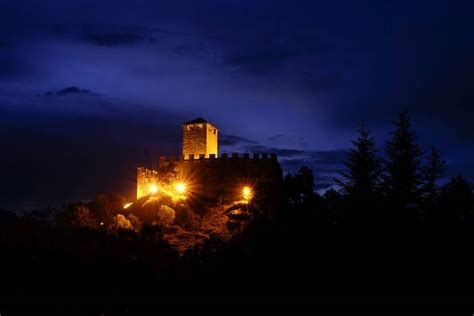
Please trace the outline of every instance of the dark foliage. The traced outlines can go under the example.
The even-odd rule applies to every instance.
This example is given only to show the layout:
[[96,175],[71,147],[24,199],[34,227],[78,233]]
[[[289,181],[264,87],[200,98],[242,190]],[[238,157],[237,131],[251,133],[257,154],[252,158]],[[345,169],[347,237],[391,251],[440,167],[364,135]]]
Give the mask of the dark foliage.
[[440,221],[441,219],[438,213],[440,205],[440,190],[439,182],[443,176],[446,169],[446,162],[442,160],[438,151],[435,147],[432,146],[429,154],[426,158],[426,164],[421,168],[422,180],[422,200],[421,204],[422,210],[422,221],[429,223],[435,223]]
[[472,187],[462,176],[458,176],[452,178],[442,189],[440,205],[436,218],[438,223],[445,224],[452,224],[467,223],[472,224],[473,220],[472,216],[473,212],[473,200]]
[[384,189],[386,197],[386,207],[389,209],[388,220],[403,223],[416,223],[418,220],[419,204],[421,199],[421,193],[420,188],[422,181],[420,167],[422,152],[420,147],[416,142],[417,135],[412,131],[410,119],[406,110],[398,114],[397,118],[394,122],[395,130],[392,134],[392,138],[385,144],[385,151],[388,157],[385,163],[386,174],[384,181]]
[[336,183],[340,186],[344,197],[345,204],[344,221],[347,223],[356,223],[367,224],[380,220],[379,216],[380,186],[382,172],[381,165],[381,160],[377,156],[377,151],[374,138],[370,135],[370,131],[364,126],[361,126],[357,140],[353,141],[353,148],[349,151],[347,159],[344,163],[347,171],[341,173],[342,179],[335,179]]

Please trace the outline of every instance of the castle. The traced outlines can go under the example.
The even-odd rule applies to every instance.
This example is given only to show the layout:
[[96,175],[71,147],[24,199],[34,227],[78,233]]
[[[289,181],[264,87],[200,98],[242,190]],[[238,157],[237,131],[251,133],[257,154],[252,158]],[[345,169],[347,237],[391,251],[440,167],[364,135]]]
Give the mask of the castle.
[[270,196],[277,196],[282,182],[282,170],[275,153],[264,153],[260,154],[256,153],[251,156],[247,153],[240,155],[236,153],[229,155],[224,153],[219,156],[218,149],[218,129],[202,117],[182,124],[182,151],[181,156],[159,157],[158,170],[148,169],[144,167],[137,167],[137,199],[147,196],[159,190],[159,180],[160,169],[171,168],[177,176],[184,183],[177,186],[179,191],[184,191],[186,187],[194,197],[207,200],[232,202],[238,200],[243,197],[248,199],[250,195]]

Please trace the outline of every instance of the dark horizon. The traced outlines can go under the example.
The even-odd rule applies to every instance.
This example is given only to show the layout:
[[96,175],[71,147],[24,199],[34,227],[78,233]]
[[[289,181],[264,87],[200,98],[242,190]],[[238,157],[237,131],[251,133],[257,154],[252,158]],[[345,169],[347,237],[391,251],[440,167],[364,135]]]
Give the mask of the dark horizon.
[[2,149],[0,209],[27,210],[79,199],[91,199],[97,192],[114,191],[129,197],[134,195],[136,165],[152,166],[160,155],[178,155],[181,147],[181,123],[201,116],[214,123],[222,132],[220,152],[276,152],[285,171],[294,172],[303,164],[314,169],[317,190],[329,189],[362,120],[373,131],[380,149],[390,135],[392,121],[401,109],[408,108],[424,151],[433,143],[448,163],[447,177],[463,173],[471,182],[474,178],[472,82],[474,43],[471,33],[474,23],[470,17],[474,4],[470,1],[391,1],[377,2],[365,1],[299,2],[297,6],[287,1],[229,2],[207,1],[198,3],[184,0],[166,4],[154,1],[131,4],[125,1],[103,2],[85,1],[77,2],[49,1],[41,4],[33,1],[7,1],[0,4],[0,143]]

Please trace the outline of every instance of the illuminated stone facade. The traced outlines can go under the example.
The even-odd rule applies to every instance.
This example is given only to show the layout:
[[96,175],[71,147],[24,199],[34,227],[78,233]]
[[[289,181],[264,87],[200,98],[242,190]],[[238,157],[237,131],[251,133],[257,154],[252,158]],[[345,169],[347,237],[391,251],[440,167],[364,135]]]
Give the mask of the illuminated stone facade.
[[[230,155],[226,154],[217,155],[217,129],[211,124],[201,119],[183,124],[183,148],[181,156],[159,157],[159,169],[172,167],[178,178],[186,183],[192,196],[203,200],[224,203],[235,201],[241,197],[243,187],[248,186],[252,188],[257,196],[270,196],[278,198],[282,182],[282,170],[275,154],[240,154],[234,153]],[[137,174],[137,199],[150,194],[149,190],[150,186],[159,182],[157,171],[139,167]],[[201,123],[202,127],[187,128]]]
[[207,159],[211,154],[218,155],[218,129],[202,118],[197,119],[183,124],[182,129],[183,136],[182,147],[182,154],[187,160],[192,154],[196,160],[203,153]]
[[138,199],[149,194],[150,194],[150,188],[157,183],[157,172],[153,170],[144,168],[145,167],[138,167],[137,170],[137,199]]

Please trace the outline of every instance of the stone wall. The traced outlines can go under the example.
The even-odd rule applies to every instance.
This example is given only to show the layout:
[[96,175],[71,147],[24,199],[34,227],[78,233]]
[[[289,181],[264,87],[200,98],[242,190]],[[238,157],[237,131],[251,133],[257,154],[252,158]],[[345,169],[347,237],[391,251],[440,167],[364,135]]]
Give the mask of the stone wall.
[[150,186],[154,184],[156,184],[156,180],[157,172],[153,170],[147,169],[143,167],[138,167],[137,170],[137,199],[139,199],[144,196],[148,195],[150,192]]
[[219,159],[212,155],[207,159],[202,155],[196,160],[185,160],[178,157],[171,157],[161,158],[160,162],[160,166],[166,167],[170,163],[174,164],[179,177],[190,184],[190,188],[197,197],[211,201],[231,202],[236,201],[242,198],[242,187],[249,186],[253,188],[255,195],[273,195],[278,194],[282,181],[282,171],[275,154],[271,155],[265,154],[261,155],[255,154],[251,157],[248,153],[243,155],[233,154],[229,156],[223,153]]
[[216,128],[212,125],[208,123],[207,122],[206,144],[206,148],[205,157],[208,158],[213,154],[217,156],[218,154],[218,129]]
[[194,157],[198,157],[200,154],[204,154],[207,158],[211,154],[218,154],[218,130],[212,124],[208,123],[197,123],[195,124],[186,124],[182,126],[183,139],[182,150],[182,155],[188,159],[189,155],[194,155]]
[[[168,168],[171,164],[175,170],[179,179],[186,183],[190,194],[197,198],[222,203],[236,201],[242,199],[242,188],[245,186],[250,186],[254,192],[255,196],[263,196],[274,199],[278,198],[280,193],[282,182],[282,170],[275,154],[255,154],[251,156],[248,154],[239,155],[235,154],[230,155],[224,154],[219,158],[212,154],[207,159],[204,154],[197,157],[191,156],[189,160],[184,158],[184,156],[174,157],[160,157],[159,168]],[[137,185],[145,182],[141,181]]]

